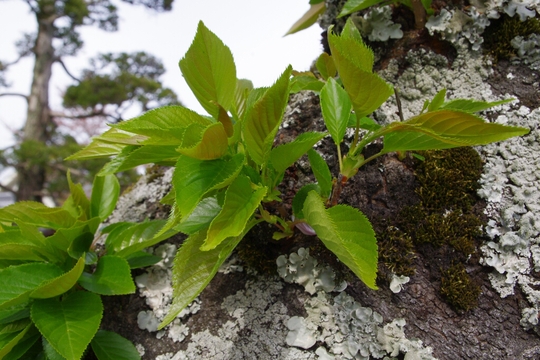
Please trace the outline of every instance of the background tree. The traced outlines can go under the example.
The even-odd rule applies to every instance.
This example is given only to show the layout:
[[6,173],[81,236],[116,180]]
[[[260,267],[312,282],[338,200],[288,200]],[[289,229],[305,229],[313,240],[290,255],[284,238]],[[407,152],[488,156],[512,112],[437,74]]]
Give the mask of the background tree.
[[[116,31],[118,27],[117,7],[110,0],[25,0],[35,17],[37,25],[37,34],[26,35],[17,44],[19,57],[11,63],[0,62],[0,86],[7,86],[4,75],[9,66],[18,62],[21,58],[31,55],[35,57],[30,93],[28,95],[6,92],[0,94],[0,96],[23,96],[28,102],[26,121],[21,136],[19,145],[9,153],[11,163],[17,170],[19,181],[18,189],[15,191],[17,200],[32,200],[41,201],[47,173],[47,159],[33,161],[23,156],[37,153],[44,148],[48,148],[60,139],[55,137],[57,126],[54,119],[82,119],[99,117],[120,120],[122,111],[129,105],[138,102],[145,110],[154,103],[162,104],[168,101],[176,102],[176,98],[171,90],[163,89],[158,79],[163,72],[163,67],[159,61],[152,56],[142,53],[134,54],[132,60],[130,54],[105,54],[95,60],[92,69],[85,72],[81,81],[70,74],[62,59],[76,54],[83,44],[78,32],[79,27],[85,25],[95,25],[106,31]],[[65,102],[70,111],[60,113],[52,112],[49,105],[49,87],[54,63],[59,63],[78,84],[71,88],[66,94]],[[89,89],[99,85],[100,81],[106,86],[115,81],[114,92],[123,86],[122,81],[126,82],[128,88],[115,97],[102,96],[98,99],[84,99],[83,94],[91,95],[83,88]],[[144,6],[159,12],[171,10],[173,0],[125,0],[127,3]],[[109,66],[114,70],[107,75],[105,69]],[[106,98],[112,99],[113,103],[104,103]],[[4,164],[9,163],[5,158]],[[99,93],[105,88],[100,88]]]

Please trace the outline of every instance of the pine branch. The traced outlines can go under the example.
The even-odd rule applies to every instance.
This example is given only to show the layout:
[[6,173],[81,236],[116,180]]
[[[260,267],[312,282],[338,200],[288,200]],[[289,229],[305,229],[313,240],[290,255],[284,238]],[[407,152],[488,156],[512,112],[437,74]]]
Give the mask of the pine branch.
[[74,80],[79,83],[82,81],[76,77],[69,71],[67,67],[63,61],[60,57],[57,57],[55,61],[59,63],[62,67],[68,76],[72,78]]

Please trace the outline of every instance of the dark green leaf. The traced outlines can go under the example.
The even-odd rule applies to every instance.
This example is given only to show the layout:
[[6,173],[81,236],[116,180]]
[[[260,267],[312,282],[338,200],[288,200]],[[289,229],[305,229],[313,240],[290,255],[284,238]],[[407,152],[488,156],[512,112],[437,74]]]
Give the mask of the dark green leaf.
[[326,162],[318,152],[314,150],[308,151],[308,156],[312,170],[319,185],[321,190],[320,192],[322,196],[327,197],[329,196],[332,190],[333,185],[332,176],[328,166]]
[[133,253],[126,257],[126,259],[131,269],[135,269],[140,268],[147,267],[155,264],[162,260],[162,257],[153,255],[149,253],[142,251],[137,252]]
[[188,218],[175,228],[177,230],[181,232],[186,234],[191,235],[195,233],[204,228],[207,228],[213,220],[221,210],[221,206],[219,205],[216,197],[209,197],[201,200],[193,211]]
[[133,343],[116,333],[103,330],[99,330],[91,341],[91,346],[94,353],[99,360],[139,360],[140,356]]
[[134,293],[136,289],[131,274],[130,266],[126,260],[118,256],[110,255],[106,255],[99,259],[95,272],[91,274],[84,272],[80,278],[79,283],[82,287],[91,292],[103,295],[122,295]]
[[338,14],[338,18],[341,17],[363,10],[380,3],[384,1],[382,0],[348,0],[344,5],[339,15]]
[[85,253],[89,251],[92,244],[94,240],[94,233],[86,232],[73,239],[67,251],[70,256],[74,259],[78,259],[82,257]]
[[271,150],[270,157],[270,162],[278,174],[283,173],[290,166],[309,150],[326,135],[325,133],[313,132],[305,132],[300,135],[294,140],[292,142],[281,145]]
[[120,186],[117,178],[113,175],[106,175],[104,176],[95,176],[93,184],[91,198],[91,217],[98,217],[103,221],[111,214],[115,207],[120,193]]

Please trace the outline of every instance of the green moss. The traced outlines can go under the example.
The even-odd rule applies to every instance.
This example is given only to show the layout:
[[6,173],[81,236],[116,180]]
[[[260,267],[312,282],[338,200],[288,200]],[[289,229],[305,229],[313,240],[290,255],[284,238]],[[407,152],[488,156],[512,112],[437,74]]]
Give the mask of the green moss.
[[415,258],[414,245],[411,237],[396,227],[390,226],[377,235],[379,250],[379,263],[384,268],[379,271],[379,276],[384,275],[389,271],[397,275],[411,276],[415,274],[414,260]]
[[511,41],[517,36],[521,36],[526,37],[534,33],[540,34],[540,20],[536,18],[531,18],[525,21],[521,21],[518,16],[510,17],[507,15],[503,15],[500,19],[493,21],[484,33],[484,47],[487,53],[494,57],[496,61],[503,59],[509,59],[517,55],[511,43]]
[[441,282],[441,287],[440,291],[443,296],[445,296],[449,304],[460,310],[468,311],[476,307],[478,302],[478,298],[480,293],[480,287],[473,282],[467,273],[463,264],[455,264],[445,271],[443,271]]

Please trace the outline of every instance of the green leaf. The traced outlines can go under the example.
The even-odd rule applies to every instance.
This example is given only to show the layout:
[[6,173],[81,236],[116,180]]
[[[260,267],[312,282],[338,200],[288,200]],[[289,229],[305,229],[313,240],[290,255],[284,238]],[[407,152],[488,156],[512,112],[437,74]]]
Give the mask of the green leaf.
[[16,346],[16,345],[22,341],[25,336],[34,326],[32,324],[28,324],[22,331],[14,333],[4,334],[0,335],[0,359],[4,359]]
[[[372,119],[367,117],[363,117],[358,121],[358,125],[360,129],[364,129],[370,131],[375,131],[380,130],[382,126],[380,125]],[[357,124],[357,118],[356,116],[353,112],[350,116],[349,121],[347,126],[350,128],[356,128]]]
[[219,189],[225,187],[231,183],[241,170],[244,160],[244,154],[238,154],[229,159],[219,159],[206,161],[191,158],[187,156],[181,156],[177,162],[175,171],[173,177],[173,185],[175,189],[176,199],[176,203],[181,217],[186,219],[203,197],[212,190]]
[[300,134],[294,141],[279,146],[273,149],[270,154],[270,162],[277,173],[282,173],[295,162],[327,134],[326,133],[314,132],[308,132]]
[[42,342],[43,352],[46,356],[46,360],[65,360],[65,358],[57,352],[47,340],[45,337],[42,337]]
[[162,232],[164,225],[168,222],[165,220],[152,220],[139,223],[128,223],[124,226],[115,229],[109,233],[106,243],[106,247],[109,252],[122,257],[126,257],[129,255],[156,244],[168,238],[177,233],[177,231],[171,230]]
[[253,90],[253,84],[250,80],[244,79],[238,79],[235,92],[235,96],[233,105],[232,110],[233,115],[239,120],[243,119],[245,112],[247,104],[247,100],[251,91]]
[[332,54],[332,58],[338,72],[342,78],[348,67],[356,68],[371,74],[374,63],[374,56],[373,52],[364,42],[361,35],[351,19],[348,19],[340,37],[332,31],[328,31],[328,39]]
[[201,200],[197,205],[197,206],[189,216],[188,218],[175,228],[177,230],[185,234],[192,235],[204,228],[208,227],[212,221],[218,214],[221,210],[223,208],[219,205],[216,197],[208,197]]
[[98,330],[101,321],[103,310],[103,306],[99,295],[88,292],[79,291],[68,294],[60,302],[56,299],[37,299],[33,302],[31,310],[31,316],[34,323],[41,333],[58,353],[68,359],[80,359],[88,345]]
[[0,324],[6,324],[23,319],[30,317],[30,313],[28,303],[24,303],[12,306],[5,309],[0,309]]
[[125,131],[119,128],[113,127],[102,134],[96,137],[94,137],[94,141],[108,142],[113,144],[134,145],[140,145],[140,143],[148,139],[148,135],[147,137],[146,134],[136,134],[135,131]]
[[70,191],[70,196],[73,202],[73,205],[81,210],[81,216],[77,219],[84,221],[90,218],[90,202],[85,193],[83,188],[81,184],[73,184],[69,170],[67,174],[68,183]]
[[88,252],[94,240],[94,234],[90,232],[85,232],[73,239],[67,251],[70,256],[74,259],[78,259],[84,256],[84,254]]
[[472,100],[464,99],[457,99],[444,103],[440,108],[440,109],[461,111],[471,113],[482,111],[490,108],[496,106],[511,102],[516,99],[506,99],[498,101],[492,102],[488,102]]
[[181,145],[184,134],[184,129],[193,124],[198,124],[202,126],[208,126],[211,121],[191,110],[181,106],[165,106],[151,110],[136,118],[113,125],[115,129],[143,135],[146,138],[132,145],[164,145],[177,146]]
[[337,74],[337,70],[331,55],[325,52],[323,52],[319,57],[316,62],[316,67],[319,72],[323,78],[323,79],[328,80],[328,78],[332,78],[336,76]]
[[53,279],[43,282],[40,286],[30,293],[30,298],[49,298],[57,296],[62,294],[66,292],[72,288],[77,282],[77,281],[83,272],[85,264],[85,260],[82,256],[77,262],[73,268],[69,271]]
[[98,176],[110,175],[119,172],[134,168],[140,165],[153,163],[167,166],[171,166],[175,164],[180,154],[176,150],[176,146],[168,146],[149,145],[145,146],[126,146],[120,154],[104,166],[98,174]]
[[128,340],[116,333],[103,330],[99,330],[95,335],[91,342],[91,346],[94,353],[99,360],[139,360],[140,356],[137,350],[131,341]]
[[383,0],[348,0],[344,5],[339,15],[338,14],[338,18],[360,11],[383,2]]
[[69,228],[75,223],[76,219],[67,211],[61,208],[50,208],[38,202],[28,201],[21,201],[0,209],[0,221],[18,223],[22,222],[28,225],[33,225],[38,227],[53,228],[51,229]]
[[308,153],[308,157],[312,170],[319,185],[321,190],[321,195],[325,197],[329,196],[332,190],[333,185],[332,176],[329,168],[326,162],[318,152],[314,150],[310,150]]
[[106,255],[99,259],[95,272],[91,274],[84,272],[80,278],[79,283],[82,287],[91,292],[103,295],[122,295],[134,293],[136,289],[131,274],[130,266],[126,260],[118,256],[110,255]]
[[290,93],[293,94],[297,93],[301,91],[309,90],[317,92],[320,92],[324,85],[324,82],[321,81],[314,76],[306,75],[297,75],[292,78],[290,86]]
[[63,271],[55,265],[46,263],[29,263],[10,267],[0,271],[0,289],[3,289],[0,293],[0,309],[4,310],[17,305],[26,303],[29,299],[32,292],[45,282],[53,279],[62,275]]
[[289,80],[292,70],[290,65],[273,86],[268,89],[264,94],[253,106],[248,112],[244,121],[244,136],[246,147],[252,159],[260,166],[267,161],[276,134],[282,119],[283,114],[288,101],[288,94]]
[[493,142],[505,140],[511,137],[527,134],[529,130],[525,128],[506,126],[487,122],[469,113],[450,110],[438,110],[417,116],[404,122],[391,123],[386,129],[384,139],[384,152],[396,151],[444,149],[462,146],[471,146],[487,144]]
[[120,192],[120,186],[117,178],[113,175],[106,175],[104,176],[95,176],[93,184],[91,198],[91,217],[99,217],[103,222],[110,215],[115,208]]
[[446,89],[442,89],[442,90],[438,92],[428,106],[428,111],[433,111],[437,110],[443,105],[446,95]]
[[[74,225],[69,228],[61,229],[57,230],[53,235],[47,238],[47,242],[52,245],[55,249],[60,250],[63,255],[69,250],[72,245],[73,241],[78,238],[82,235],[86,233],[95,234],[101,222],[101,218],[95,217],[83,222],[77,221]],[[71,250],[75,250],[73,247]]]
[[125,258],[128,262],[131,269],[136,269],[150,266],[155,264],[162,260],[162,257],[153,255],[149,253],[143,251],[139,251],[129,255]]
[[178,314],[198,296],[215,275],[221,266],[241,240],[243,236],[229,238],[222,242],[219,246],[212,250],[206,251],[201,251],[200,248],[203,244],[207,234],[204,231],[191,236],[186,240],[178,251],[174,260],[172,280],[174,292],[173,293],[173,302],[167,315],[159,326],[160,329],[175,319]]
[[231,184],[227,189],[223,206],[219,214],[215,217],[211,223],[207,233],[207,237],[204,243],[201,247],[201,250],[206,251],[214,249],[226,239],[240,235],[245,228],[248,222],[266,194],[267,188],[261,187],[253,189],[249,178],[243,175],[239,175]]
[[22,338],[18,339],[16,344],[6,356],[2,357],[2,354],[5,348],[0,349],[0,357],[4,360],[11,360],[24,359],[26,358],[31,359],[36,358],[32,356],[31,349],[38,341],[41,335],[34,325],[30,325],[28,330],[22,332],[23,334]]
[[219,122],[218,123],[214,123],[205,128],[202,132],[196,135],[196,139],[190,140],[188,145],[186,147],[186,138],[182,146],[175,149],[180,153],[199,160],[211,160],[220,158],[227,152],[228,146],[228,137],[224,125]]
[[352,105],[349,97],[347,93],[333,78],[329,78],[326,84],[321,91],[320,96],[322,114],[326,125],[334,141],[338,146],[342,141],[346,131],[349,118],[352,109]]
[[325,12],[326,8],[324,1],[323,2],[319,2],[315,4],[312,4],[310,8],[300,19],[295,22],[285,35],[290,35],[305,29],[311,26],[316,23],[320,15],[321,15]]
[[198,25],[197,32],[194,40],[185,55],[180,61],[179,65],[183,75],[187,83],[197,99],[204,109],[217,120],[219,111],[218,104],[222,106],[225,110],[230,110],[233,101],[236,88],[236,70],[232,54],[230,50],[216,35],[206,28],[201,20]]
[[37,244],[23,235],[19,229],[15,229],[0,233],[0,259],[13,260],[40,261],[48,260],[50,258],[48,248],[43,244]]
[[304,219],[303,209],[305,200],[306,200],[307,196],[311,191],[315,191],[317,194],[321,195],[321,187],[317,184],[312,183],[303,186],[295,195],[292,202],[292,208],[295,219]]
[[354,208],[344,205],[338,205],[326,210],[320,196],[314,191],[310,191],[304,203],[303,213],[310,226],[316,231],[317,235],[325,245],[329,249],[363,281],[369,288],[376,289],[376,279],[378,255],[375,234],[369,221],[361,212]]
[[139,142],[147,138],[146,136],[130,134],[113,128],[98,137],[94,137],[91,143],[83,149],[68,157],[64,160],[83,160],[94,159],[113,156],[121,152],[124,147],[128,145],[138,145]]

